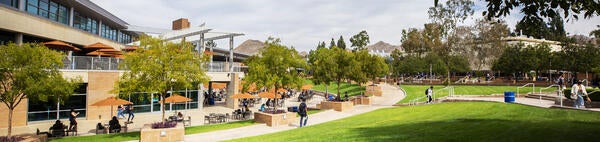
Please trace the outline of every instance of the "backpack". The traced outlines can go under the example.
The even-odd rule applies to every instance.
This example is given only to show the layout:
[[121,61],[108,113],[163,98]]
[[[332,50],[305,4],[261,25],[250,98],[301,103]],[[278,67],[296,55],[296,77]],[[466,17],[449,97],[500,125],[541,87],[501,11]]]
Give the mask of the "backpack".
[[306,107],[307,107],[305,103],[301,103],[298,108],[298,111],[297,111],[300,116],[306,116],[306,110],[305,112]]
[[427,95],[429,91],[429,89],[426,89],[425,91],[425,95]]

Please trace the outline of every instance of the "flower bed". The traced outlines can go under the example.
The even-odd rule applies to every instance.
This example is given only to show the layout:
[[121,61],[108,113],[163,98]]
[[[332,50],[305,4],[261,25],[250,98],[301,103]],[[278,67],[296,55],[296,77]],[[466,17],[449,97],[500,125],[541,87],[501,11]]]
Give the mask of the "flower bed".
[[[163,128],[165,127],[173,125],[169,123],[157,124],[159,123],[154,123],[152,124],[145,124],[143,128],[141,129],[140,134],[140,142],[154,142],[175,141],[184,141],[184,135],[185,133],[183,125],[176,125],[175,123],[175,127],[167,128]],[[157,129],[153,128],[156,125]]]

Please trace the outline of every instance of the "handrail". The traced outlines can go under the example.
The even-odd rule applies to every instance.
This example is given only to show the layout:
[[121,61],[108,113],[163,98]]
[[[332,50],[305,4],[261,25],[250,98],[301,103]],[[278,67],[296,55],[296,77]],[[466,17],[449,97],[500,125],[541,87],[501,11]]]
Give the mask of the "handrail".
[[[435,100],[435,95],[436,93],[444,90],[448,90],[448,96],[453,96],[454,94],[454,86],[447,86],[443,88],[438,90],[434,90],[432,96],[432,102],[434,98]],[[419,100],[427,97],[428,96],[423,96],[418,98],[412,99],[413,100],[409,101],[409,105],[416,105],[416,104]]]
[[520,87],[517,87],[516,97],[519,97],[519,88],[523,88],[527,86],[532,85],[533,86],[532,91],[533,92],[535,92],[535,83],[528,83]]
[[540,89],[539,94],[540,94],[539,97],[540,103],[542,103],[542,97],[541,93],[542,95],[542,90],[545,90],[553,87],[560,86],[556,84],[553,84],[549,86],[544,88],[540,88],[539,91]]

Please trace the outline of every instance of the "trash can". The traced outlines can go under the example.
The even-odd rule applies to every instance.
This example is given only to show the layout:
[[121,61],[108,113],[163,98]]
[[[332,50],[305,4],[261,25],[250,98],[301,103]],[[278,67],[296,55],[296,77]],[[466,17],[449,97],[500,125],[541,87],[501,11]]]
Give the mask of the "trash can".
[[504,101],[507,103],[514,103],[515,101],[515,92],[510,92],[506,91],[508,92],[504,92],[504,97],[505,97]]
[[208,104],[210,105],[214,105],[215,103],[215,99],[213,98],[209,98]]

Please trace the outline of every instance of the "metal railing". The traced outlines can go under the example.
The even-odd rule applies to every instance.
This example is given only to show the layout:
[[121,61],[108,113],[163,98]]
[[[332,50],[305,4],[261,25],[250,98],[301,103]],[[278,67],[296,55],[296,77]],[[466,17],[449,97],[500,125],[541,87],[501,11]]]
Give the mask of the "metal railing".
[[[65,57],[63,60],[63,64],[62,70],[123,70],[118,68],[119,64],[123,59],[108,57],[103,57],[81,56],[73,56],[69,57]],[[214,61],[211,63],[209,62],[205,63],[204,68],[209,72],[227,72],[231,69],[234,72],[242,72],[244,68],[248,68],[240,63],[234,62],[232,68],[229,68],[230,67],[228,62]]]
[[526,87],[527,86],[532,85],[533,86],[532,90],[533,91],[529,93],[534,93],[535,91],[535,83],[528,83],[520,87],[517,87],[516,96],[517,98],[519,95],[519,89],[522,88]]
[[[454,86],[448,86],[446,87],[438,90],[434,90],[432,96],[432,101],[435,101],[436,97],[435,97],[438,92],[446,90],[448,91],[448,96],[454,96]],[[422,99],[427,98],[427,96],[423,96],[418,98],[417,98],[410,101],[409,100],[409,105],[415,105]]]
[[[542,102],[542,90],[551,89],[549,88],[560,86],[556,84],[553,84],[549,86],[544,88],[540,88],[539,91],[539,100],[541,104]],[[561,93],[560,94],[560,89],[558,89],[557,92],[559,92],[559,97]]]

